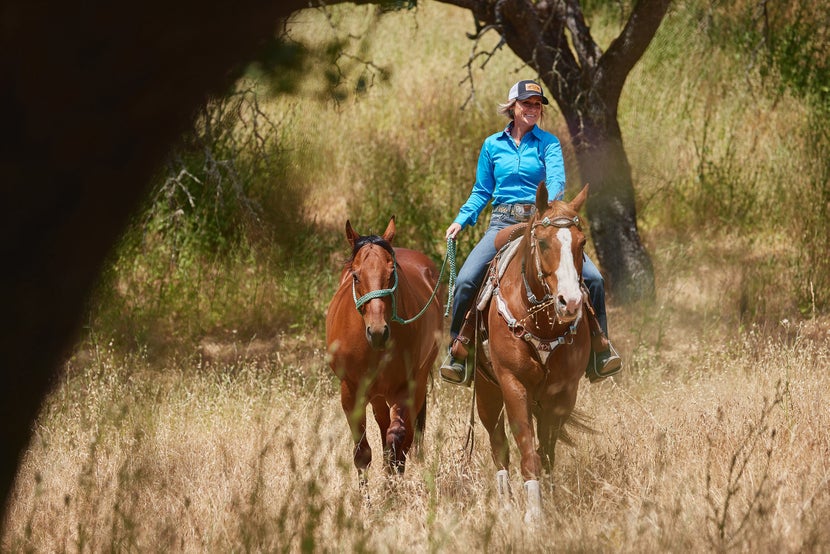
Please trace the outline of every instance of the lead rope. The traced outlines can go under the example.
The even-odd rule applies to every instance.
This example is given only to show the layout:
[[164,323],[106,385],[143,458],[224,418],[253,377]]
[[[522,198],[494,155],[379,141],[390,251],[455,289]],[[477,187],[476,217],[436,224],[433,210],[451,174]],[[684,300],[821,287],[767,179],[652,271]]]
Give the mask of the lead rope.
[[434,299],[440,287],[444,272],[448,263],[450,267],[448,291],[448,298],[445,310],[444,317],[449,315],[455,288],[457,274],[456,267],[456,245],[454,240],[450,238],[447,242],[447,251],[435,286],[429,299],[424,307],[413,317],[409,319],[403,319],[398,316],[395,294],[398,285],[397,266],[393,252],[394,274],[394,282],[391,288],[372,291],[358,298],[354,281],[351,285],[355,304],[358,311],[367,301],[385,296],[391,296],[392,306],[392,321],[404,325],[414,322],[424,314]]
[[456,268],[456,248],[455,241],[451,238],[447,240],[447,251],[434,289],[429,299],[423,309],[413,317],[405,320],[399,317],[396,310],[394,294],[392,298],[393,304],[393,312],[392,321],[405,325],[413,322],[423,315],[434,299],[440,287],[444,272],[449,262],[450,272],[448,278],[448,299],[445,310],[444,317],[448,316],[450,309],[455,287],[455,283],[457,275]]
[[446,303],[444,317],[448,317],[450,313],[452,305],[456,283],[457,272],[456,267],[456,241],[452,238],[447,238],[447,253],[445,257],[444,264],[442,264],[441,275],[439,275],[438,283],[440,283],[444,268],[444,267],[449,259],[450,271],[448,278],[448,299]]

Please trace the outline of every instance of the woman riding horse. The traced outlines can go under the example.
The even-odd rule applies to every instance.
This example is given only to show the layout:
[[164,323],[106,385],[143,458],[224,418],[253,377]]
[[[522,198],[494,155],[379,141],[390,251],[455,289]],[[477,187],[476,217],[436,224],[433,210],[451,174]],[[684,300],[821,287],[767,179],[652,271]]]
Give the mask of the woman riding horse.
[[[440,369],[443,380],[453,383],[469,383],[473,373],[466,365],[468,348],[474,329],[472,322],[465,325],[472,302],[484,278],[488,265],[496,254],[494,239],[499,230],[514,224],[528,221],[536,210],[534,203],[538,184],[544,180],[553,201],[564,197],[565,179],[564,162],[558,138],[537,126],[544,114],[543,105],[549,104],[540,85],[533,80],[522,80],[512,86],[506,103],[500,105],[499,112],[511,120],[506,128],[485,140],[478,161],[475,184],[469,197],[446,232],[446,238],[454,240],[465,227],[475,224],[480,214],[489,202],[494,203],[488,230],[468,256],[459,272],[454,295],[450,336],[450,352]],[[591,307],[588,316],[595,314],[598,324],[592,332],[592,355],[585,372],[591,382],[597,382],[620,371],[622,367],[621,359],[608,339],[603,277],[587,255],[583,259],[582,278],[589,292]]]

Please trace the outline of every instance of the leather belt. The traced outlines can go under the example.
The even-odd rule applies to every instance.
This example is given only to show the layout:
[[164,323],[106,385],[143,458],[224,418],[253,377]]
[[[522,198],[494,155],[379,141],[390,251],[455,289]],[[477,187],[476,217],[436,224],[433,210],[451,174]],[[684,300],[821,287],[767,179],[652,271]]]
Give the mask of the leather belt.
[[518,221],[528,221],[535,212],[535,204],[500,204],[493,207],[493,213],[499,213],[506,214],[511,216]]

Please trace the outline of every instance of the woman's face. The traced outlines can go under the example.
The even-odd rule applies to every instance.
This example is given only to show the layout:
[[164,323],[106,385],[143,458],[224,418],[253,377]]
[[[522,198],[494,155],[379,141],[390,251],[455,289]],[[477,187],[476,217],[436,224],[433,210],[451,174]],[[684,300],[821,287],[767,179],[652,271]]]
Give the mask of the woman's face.
[[514,120],[517,125],[528,128],[538,123],[541,118],[542,108],[541,96],[533,96],[524,100],[517,100],[514,106]]

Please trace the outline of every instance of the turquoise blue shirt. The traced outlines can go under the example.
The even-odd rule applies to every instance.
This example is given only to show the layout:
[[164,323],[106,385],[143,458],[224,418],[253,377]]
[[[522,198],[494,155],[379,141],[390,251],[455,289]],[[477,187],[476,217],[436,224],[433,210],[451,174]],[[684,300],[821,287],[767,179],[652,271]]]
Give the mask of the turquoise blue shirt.
[[539,182],[544,180],[548,189],[550,200],[563,199],[566,179],[560,142],[556,136],[535,126],[523,136],[518,148],[510,135],[511,123],[504,130],[486,138],[482,147],[477,166],[476,177],[470,196],[462,207],[454,221],[464,227],[475,224],[480,214],[492,199],[493,205],[520,203],[534,203]]

